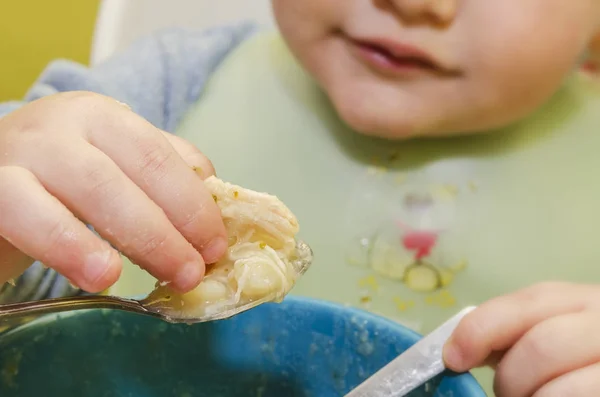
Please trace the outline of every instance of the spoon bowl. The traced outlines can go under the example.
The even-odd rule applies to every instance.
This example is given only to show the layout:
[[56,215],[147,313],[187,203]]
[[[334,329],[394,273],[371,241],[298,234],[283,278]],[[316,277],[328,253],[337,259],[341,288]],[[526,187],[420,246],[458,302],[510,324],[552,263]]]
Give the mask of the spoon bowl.
[[[94,309],[109,309],[125,311],[158,318],[170,323],[183,323],[192,324],[225,319],[231,317],[267,302],[281,302],[289,291],[284,294],[270,294],[252,301],[244,301],[237,305],[222,306],[219,310],[196,317],[181,316],[177,311],[170,308],[168,300],[155,300],[150,295],[142,299],[132,299],[113,296],[90,295],[60,298],[11,304],[0,305],[0,333],[19,325],[27,323],[43,315],[68,311]],[[296,281],[309,269],[313,261],[313,252],[309,245],[300,240],[296,240],[296,254],[294,259],[291,263],[297,274]]]

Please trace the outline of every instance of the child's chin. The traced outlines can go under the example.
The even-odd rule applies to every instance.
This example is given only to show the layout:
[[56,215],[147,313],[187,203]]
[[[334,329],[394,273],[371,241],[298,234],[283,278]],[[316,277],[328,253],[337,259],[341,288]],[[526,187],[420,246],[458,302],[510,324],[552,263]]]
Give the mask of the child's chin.
[[403,141],[412,139],[443,138],[447,138],[456,136],[473,135],[483,133],[480,131],[444,130],[429,126],[420,128],[414,125],[400,125],[392,126],[373,124],[352,124],[348,123],[354,130],[362,135],[388,140],[399,141]]
[[360,134],[367,136],[389,140],[400,141],[406,140],[423,136],[427,134],[422,135],[417,133],[413,130],[398,130],[376,129],[366,129],[362,130],[354,128]]
[[388,120],[383,120],[378,117],[369,117],[352,110],[344,111],[340,109],[339,113],[343,121],[356,132],[362,135],[390,140],[405,140],[425,135],[427,135],[426,131],[421,131],[409,122],[399,123],[391,125]]
[[392,120],[390,117],[372,117],[375,115],[368,115],[353,111],[342,111],[345,109],[340,109],[339,114],[344,122],[355,131],[362,135],[389,140],[402,141],[413,139],[443,138],[478,135],[485,135],[507,124],[505,123],[472,125],[444,123],[438,120],[437,123],[431,119],[424,121],[417,118],[413,119]]

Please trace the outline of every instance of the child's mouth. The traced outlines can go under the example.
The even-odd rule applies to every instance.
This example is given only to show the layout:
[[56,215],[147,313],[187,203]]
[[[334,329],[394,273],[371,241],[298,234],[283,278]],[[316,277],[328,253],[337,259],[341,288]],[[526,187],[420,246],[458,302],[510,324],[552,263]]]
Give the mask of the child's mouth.
[[402,55],[398,56],[393,54],[384,48],[373,44],[363,43],[359,43],[358,48],[362,55],[370,61],[387,68],[398,69],[422,69],[435,70],[435,66],[427,60],[412,56],[406,56]]
[[456,73],[439,65],[432,58],[422,51],[413,47],[382,41],[367,41],[353,40],[351,43],[356,54],[371,67],[388,74],[399,75],[409,75],[426,73],[433,74],[441,74],[443,75],[454,74]]

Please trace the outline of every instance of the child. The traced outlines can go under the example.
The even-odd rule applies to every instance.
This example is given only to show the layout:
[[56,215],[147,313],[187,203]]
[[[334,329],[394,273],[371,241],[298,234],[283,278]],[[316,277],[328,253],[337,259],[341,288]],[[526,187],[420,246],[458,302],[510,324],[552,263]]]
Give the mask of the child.
[[[204,266],[224,254],[227,244],[217,208],[190,166],[197,167],[203,178],[214,172],[208,155],[223,179],[279,195],[299,216],[305,240],[312,245],[318,261],[297,286],[297,292],[354,304],[358,282],[368,290],[359,299],[372,302],[383,315],[398,315],[426,333],[461,305],[488,300],[464,320],[444,352],[449,367],[459,371],[487,364],[496,366],[495,391],[498,396],[594,395],[600,384],[599,349],[591,337],[600,327],[597,305],[600,287],[565,283],[532,284],[545,280],[597,281],[599,274],[594,265],[600,256],[593,246],[600,186],[593,175],[599,141],[593,129],[598,118],[598,98],[581,85],[574,69],[600,29],[600,3],[596,0],[509,0],[500,2],[467,0],[272,0],[281,35],[259,34],[249,25],[216,28],[207,32],[167,31],[149,37],[105,63],[91,69],[61,61],[50,66],[22,103],[4,104],[0,127],[0,279],[7,280],[22,273],[36,258],[87,292],[98,293],[114,283],[122,270],[118,252],[85,227],[83,221],[92,225],[97,233],[155,277],[187,292],[202,278]],[[17,288],[4,287],[3,300],[12,301],[80,293],[37,262],[16,280]],[[371,267],[386,278],[361,278],[371,270],[345,264],[346,257]],[[435,292],[426,299],[392,279]],[[454,274],[457,263],[469,260],[466,272]]]

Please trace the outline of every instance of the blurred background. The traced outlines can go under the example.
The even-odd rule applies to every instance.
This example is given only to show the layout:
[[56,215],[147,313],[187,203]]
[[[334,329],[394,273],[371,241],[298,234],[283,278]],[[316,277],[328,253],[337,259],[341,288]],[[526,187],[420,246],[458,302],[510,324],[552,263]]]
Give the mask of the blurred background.
[[99,0],[25,0],[11,1],[5,0],[0,7],[0,44],[0,101],[20,99],[32,84],[50,60],[58,58],[66,58],[87,64],[89,59],[91,41]]

